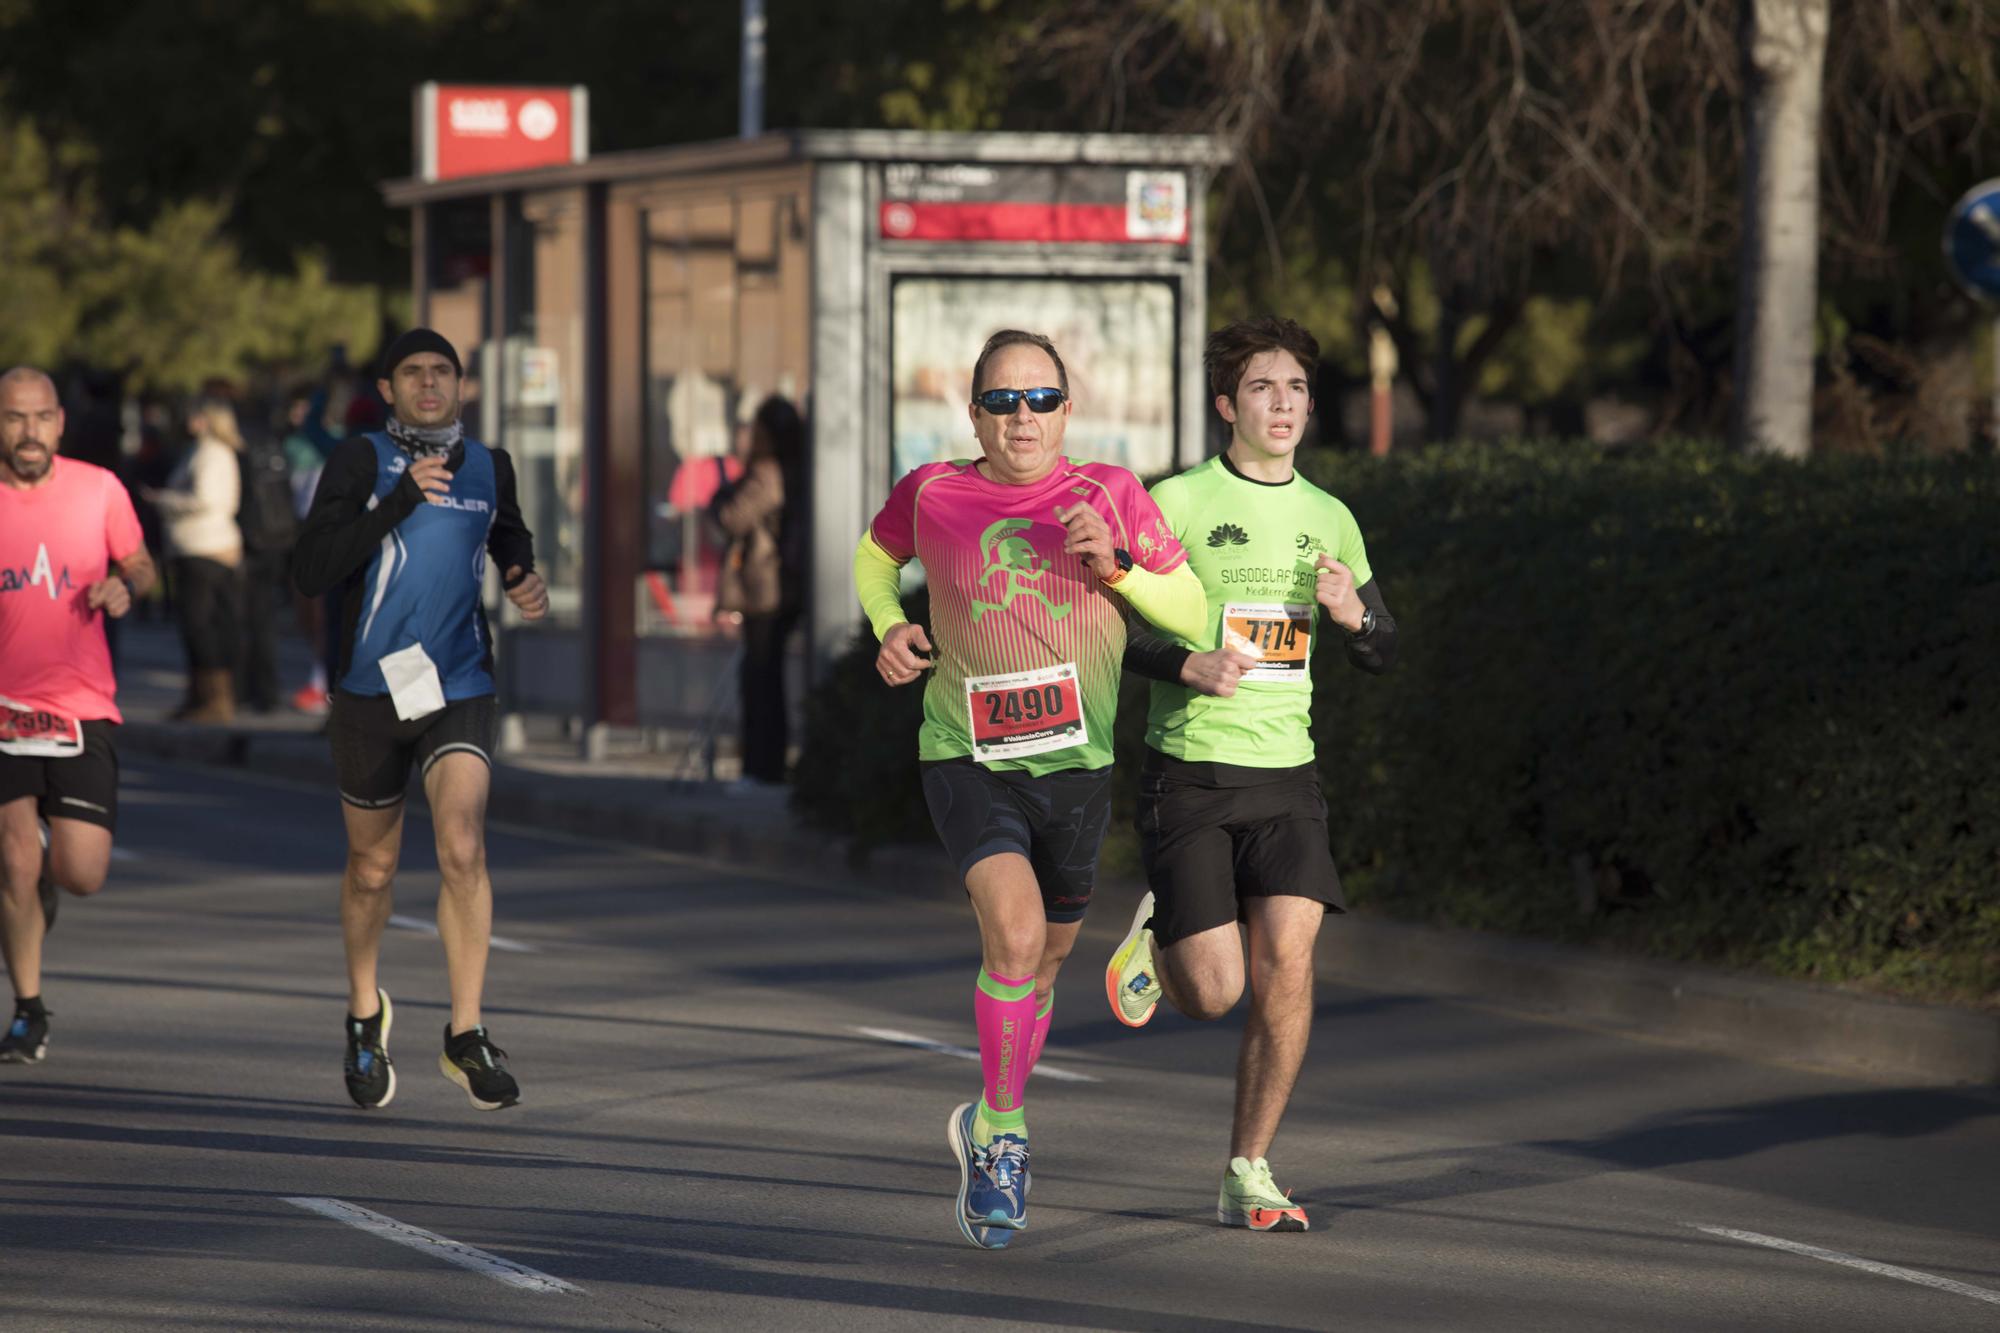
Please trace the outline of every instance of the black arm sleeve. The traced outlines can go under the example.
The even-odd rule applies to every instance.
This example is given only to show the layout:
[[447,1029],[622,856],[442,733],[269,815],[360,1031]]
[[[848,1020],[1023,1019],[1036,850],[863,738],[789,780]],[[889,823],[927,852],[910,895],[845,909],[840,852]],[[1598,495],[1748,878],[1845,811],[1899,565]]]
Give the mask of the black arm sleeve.
[[487,550],[504,583],[509,570],[518,566],[524,574],[534,571],[533,539],[519,508],[515,472],[510,457],[503,449],[491,450],[495,470],[496,512],[488,537]]
[[1372,579],[1355,590],[1358,596],[1375,617],[1374,626],[1367,635],[1346,638],[1345,651],[1348,661],[1354,666],[1371,674],[1383,674],[1393,665],[1397,652],[1397,624],[1387,608],[1376,580]]
[[1146,678],[1174,684],[1181,684],[1181,669],[1193,650],[1155,633],[1138,616],[1128,614],[1127,640],[1123,658],[1123,669]]
[[422,489],[406,472],[384,500],[371,510],[367,505],[376,485],[377,465],[374,447],[365,437],[356,436],[342,442],[328,458],[293,552],[293,578],[298,591],[306,597],[321,597],[367,563],[386,534],[425,501]]

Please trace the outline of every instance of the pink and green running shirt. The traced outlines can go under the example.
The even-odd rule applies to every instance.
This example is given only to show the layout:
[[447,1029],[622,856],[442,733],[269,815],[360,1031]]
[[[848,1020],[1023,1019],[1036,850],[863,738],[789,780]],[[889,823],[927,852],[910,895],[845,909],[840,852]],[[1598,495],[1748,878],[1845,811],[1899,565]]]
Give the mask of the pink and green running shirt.
[[[1066,532],[1055,510],[1086,500],[1108,519],[1115,544],[1131,553],[1137,565],[1158,575],[1173,571],[1187,555],[1138,479],[1125,468],[1063,459],[1048,477],[1028,487],[988,481],[968,459],[928,464],[903,477],[871,524],[872,537],[893,559],[921,561],[928,577],[935,666],[926,687],[919,759],[936,760],[974,756],[973,710],[980,708],[981,725],[1030,735],[1047,699],[1048,716],[1054,717],[1063,667],[1074,667],[1084,740],[1013,757],[980,757],[989,767],[1039,773],[1109,766],[1125,635],[1121,601],[1086,571],[1079,557],[1063,553]],[[968,683],[991,684],[995,678],[1013,678],[987,692],[969,693]]]

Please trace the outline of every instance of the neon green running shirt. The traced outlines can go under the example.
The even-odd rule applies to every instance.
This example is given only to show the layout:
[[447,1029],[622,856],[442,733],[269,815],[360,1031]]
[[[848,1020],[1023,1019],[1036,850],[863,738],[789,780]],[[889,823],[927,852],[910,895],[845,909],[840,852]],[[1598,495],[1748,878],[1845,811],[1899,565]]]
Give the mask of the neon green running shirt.
[[1258,483],[1236,473],[1219,456],[1156,484],[1150,491],[1208,594],[1208,627],[1202,640],[1187,644],[1197,652],[1216,649],[1227,631],[1233,644],[1261,660],[1231,698],[1209,697],[1178,683],[1152,683],[1146,744],[1176,759],[1260,768],[1288,768],[1315,760],[1309,729],[1312,697],[1310,657],[1343,632],[1315,603],[1316,561],[1323,552],[1349,566],[1357,589],[1372,578],[1361,533],[1347,506],[1297,473],[1285,483]]

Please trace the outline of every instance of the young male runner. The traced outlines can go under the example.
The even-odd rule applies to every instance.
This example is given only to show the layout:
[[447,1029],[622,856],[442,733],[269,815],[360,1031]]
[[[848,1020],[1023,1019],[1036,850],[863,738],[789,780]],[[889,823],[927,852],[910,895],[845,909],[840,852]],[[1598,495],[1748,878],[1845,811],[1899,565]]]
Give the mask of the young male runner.
[[1336,635],[1350,664],[1374,674],[1389,668],[1397,632],[1370,569],[1361,533],[1346,506],[1295,472],[1292,459],[1312,408],[1310,385],[1319,347],[1309,333],[1291,320],[1267,317],[1231,324],[1208,338],[1203,357],[1218,412],[1233,428],[1227,452],[1155,486],[1152,492],[1206,591],[1206,621],[1182,646],[1135,634],[1125,663],[1153,679],[1138,824],[1150,888],[1106,973],[1113,1014],[1130,1027],[1146,1024],[1162,994],[1189,1018],[1216,1019],[1231,1010],[1246,987],[1245,951],[1236,923],[1246,925],[1251,1014],[1239,1056],[1231,1148],[1218,1203],[1220,1222],[1260,1230],[1306,1230],[1306,1212],[1275,1185],[1266,1157],[1305,1053],[1311,1022],[1314,942],[1326,911],[1344,911],[1310,733],[1311,662],[1323,639]]
[[103,619],[121,617],[156,578],[129,495],[113,473],[91,464],[57,456],[66,421],[53,382],[42,371],[20,366],[0,376],[0,941],[16,999],[11,1022],[0,1040],[0,1063],[38,1063],[47,1053],[50,1014],[42,1001],[41,968],[45,937],[56,916],[57,886],[79,896],[96,893],[106,880],[116,822],[118,767],[113,735],[121,719]]
[[397,1084],[388,1049],[394,1010],[376,975],[402,837],[404,796],[413,763],[419,766],[432,816],[441,881],[437,917],[452,997],[439,1068],[483,1111],[516,1105],[520,1090],[482,1024],[480,1009],[491,927],[492,891],[485,858],[484,821],[497,719],[489,632],[480,600],[485,561],[491,555],[509,599],[531,620],[547,613],[547,592],[533,565],[532,538],[520,515],[510,457],[465,436],[458,415],[463,371],[456,351],[442,336],[421,327],[401,335],[386,352],[378,388],[393,413],[385,431],[348,438],[329,457],[293,554],[294,582],[307,598],[340,589],[343,652],[328,724],[349,843],[341,903],[350,989],[345,1077],[350,1098],[365,1109],[386,1106]]
[[[961,1174],[955,1222],[969,1243],[997,1249],[1026,1224],[1028,1141],[1022,1094],[1049,1028],[1056,972],[1071,950],[1089,901],[1106,823],[1114,715],[1125,636],[1124,604],[1173,634],[1198,634],[1203,597],[1159,511],[1130,471],[1061,456],[1070,403],[1066,371],[1048,338],[1007,329],[989,339],[974,366],[969,414],[983,457],[922,466],[901,479],[859,543],[854,568],[862,604],[881,641],[877,669],[890,686],[907,685],[930,669],[919,741],[925,796],[935,826],[964,883],[980,928],[983,962],[973,997],[984,1081],[983,1096],[952,1111],[946,1131]],[[927,571],[936,641],[902,616],[897,570],[914,557]]]

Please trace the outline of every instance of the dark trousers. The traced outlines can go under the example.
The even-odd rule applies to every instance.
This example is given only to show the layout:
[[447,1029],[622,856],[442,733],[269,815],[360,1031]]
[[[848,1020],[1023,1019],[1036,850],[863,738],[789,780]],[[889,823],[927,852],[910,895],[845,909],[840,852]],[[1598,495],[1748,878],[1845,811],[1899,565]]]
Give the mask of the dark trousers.
[[243,567],[242,668],[237,681],[238,698],[263,712],[275,707],[279,697],[275,616],[280,597],[286,598],[288,559],[286,552],[247,552]]
[[203,557],[177,557],[173,563],[175,591],[189,672],[236,669],[238,655],[240,579],[239,569]]
[[741,624],[743,651],[739,682],[743,776],[766,783],[782,783],[785,779],[789,727],[785,693],[786,643],[800,616],[796,609],[769,615],[744,615]]

